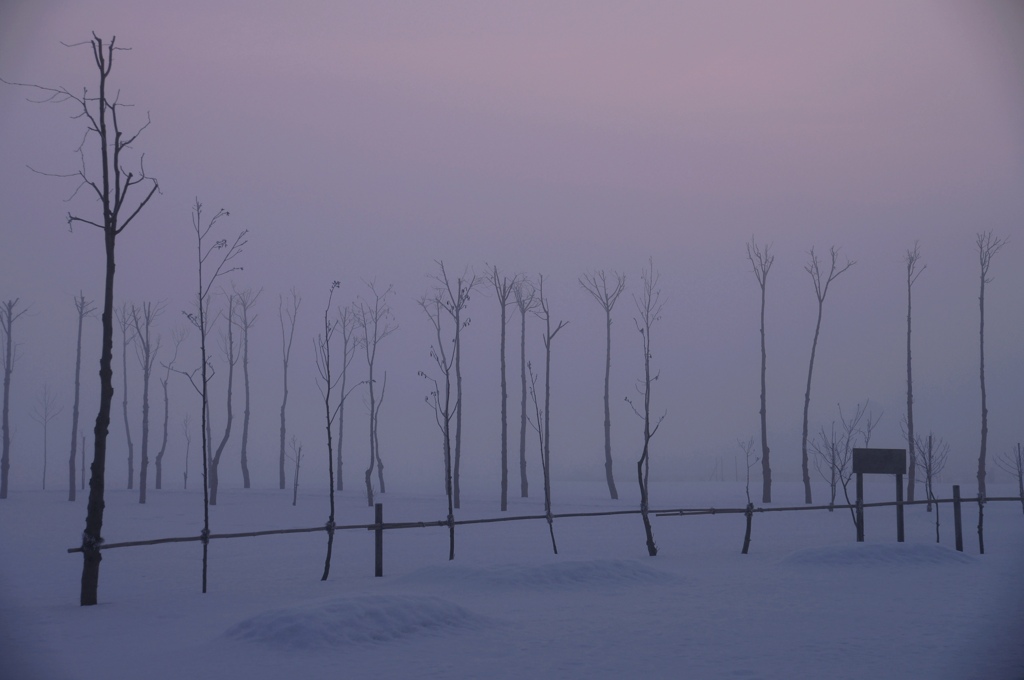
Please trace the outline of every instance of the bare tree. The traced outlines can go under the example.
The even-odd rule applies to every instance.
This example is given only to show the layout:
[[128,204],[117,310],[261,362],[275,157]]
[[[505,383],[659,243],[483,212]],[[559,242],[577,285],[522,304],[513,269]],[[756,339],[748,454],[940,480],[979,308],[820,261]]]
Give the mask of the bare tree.
[[290,442],[290,446],[292,451],[292,458],[294,459],[295,465],[293,479],[293,507],[297,505],[297,493],[299,482],[299,475],[302,452],[302,446],[298,443],[297,438],[293,435]]
[[42,490],[46,489],[48,450],[48,431],[50,422],[63,411],[63,406],[58,404],[57,396],[50,392],[48,385],[44,384],[31,415],[34,421],[40,424],[43,429],[43,465]]
[[611,315],[613,307],[625,288],[626,276],[612,270],[610,277],[603,269],[595,272],[582,275],[579,279],[580,284],[597,302],[605,312],[606,330],[606,342],[604,388],[604,436],[606,480],[611,499],[618,500],[618,494],[614,479],[611,443],[610,377],[611,361],[611,334],[612,322]]
[[641,293],[633,296],[639,315],[633,319],[641,336],[644,360],[644,379],[638,382],[636,389],[643,399],[642,408],[638,408],[631,400],[627,399],[634,412],[644,421],[642,452],[637,464],[637,475],[641,498],[641,513],[645,531],[647,548],[650,556],[656,556],[658,551],[653,535],[649,514],[649,458],[650,442],[664,420],[666,413],[662,414],[656,421],[652,421],[651,412],[651,396],[653,383],[660,378],[660,372],[651,375],[651,334],[654,324],[660,320],[664,303],[661,299],[660,274],[653,267],[653,260],[650,258],[648,267],[642,271],[641,277],[642,287]]
[[188,466],[191,441],[190,414],[186,413],[183,419],[182,427],[183,435],[186,441],[186,447],[184,459],[183,488],[187,491],[188,473]]
[[[378,345],[398,327],[387,299],[395,292],[390,284],[383,292],[378,290],[375,283],[371,281],[366,284],[370,292],[368,299],[360,298],[356,311],[356,323],[361,330],[360,344],[364,347],[368,370],[368,405],[370,417],[369,427],[370,459],[369,465],[365,473],[365,481],[368,505],[373,506],[373,493],[372,474],[376,466],[381,493],[385,493],[383,467],[380,457],[378,434],[378,407],[374,374]],[[386,372],[383,384],[386,386]]]
[[329,317],[331,302],[334,292],[340,285],[340,281],[333,281],[330,290],[323,318],[323,331],[318,335],[315,345],[315,356],[319,379],[317,383],[324,401],[326,423],[329,478],[329,492],[330,512],[326,528],[328,539],[326,559],[321,581],[326,581],[329,576],[335,530],[334,456],[332,438],[333,420],[337,412],[331,403],[331,393],[338,380],[332,375],[331,356],[331,341],[337,327],[337,321],[331,321]]
[[567,325],[567,321],[559,321],[553,331],[551,320],[549,301],[545,296],[543,286],[544,278],[541,274],[538,285],[538,307],[537,314],[544,324],[543,342],[545,350],[545,372],[543,422],[542,465],[544,483],[545,505],[545,511],[551,533],[552,543],[556,555],[558,550],[555,544],[551,506],[550,443],[550,424],[551,406],[550,402],[551,382],[551,346],[555,337],[561,329]]
[[[852,463],[852,452],[856,445],[858,436],[863,437],[864,447],[869,444],[872,431],[879,421],[867,411],[868,401],[862,404],[858,403],[852,416],[847,419],[839,404],[839,427],[833,420],[829,429],[821,428],[818,438],[810,443],[815,457],[815,464],[820,474],[830,486],[830,512],[835,504],[837,485],[841,485],[848,505],[852,505],[849,495],[849,484],[853,476]],[[854,509],[850,508],[851,518],[856,526],[856,514]]]
[[507,404],[508,400],[506,358],[506,336],[508,316],[507,310],[510,296],[515,288],[522,279],[521,275],[510,276],[501,274],[496,266],[492,266],[489,272],[489,280],[494,288],[500,311],[500,378],[501,400],[501,456],[500,460],[501,470],[500,511],[507,511],[508,501],[508,421]]
[[[436,342],[431,345],[430,356],[443,376],[444,388],[442,389],[437,380],[422,370],[418,374],[432,384],[432,388],[425,401],[433,408],[436,422],[442,434],[443,447],[442,452],[444,468],[445,488],[448,506],[447,523],[449,531],[449,560],[453,560],[455,552],[454,498],[453,487],[452,442],[451,423],[456,405],[452,403],[452,372],[454,365],[454,339],[449,340],[443,331],[445,318],[450,318],[448,314],[443,314],[444,304],[441,290],[436,289],[431,293],[425,294],[418,302],[430,321],[435,332]],[[446,349],[452,345],[452,350]]]
[[244,398],[243,421],[240,456],[240,462],[243,479],[243,488],[250,489],[250,476],[248,466],[247,450],[250,416],[249,344],[249,332],[257,319],[257,315],[252,311],[263,289],[254,291],[251,287],[234,293],[238,304],[238,310],[234,318],[228,320],[237,326],[242,334],[241,343],[241,352],[244,386]]
[[1019,442],[1014,451],[1009,453],[1003,452],[997,459],[997,465],[1003,470],[1015,478],[1018,485],[1018,492],[1021,499],[1022,507],[1024,511],[1024,450]]
[[919,265],[920,255],[918,243],[915,241],[914,247],[906,251],[904,261],[906,266],[907,280],[907,395],[906,429],[908,452],[907,500],[912,503],[915,497],[916,477],[916,456],[915,447],[916,439],[914,431],[913,408],[912,351],[911,339],[912,325],[912,287],[917,278],[925,269],[927,265]]
[[[209,312],[212,289],[219,278],[242,268],[231,264],[242,252],[247,242],[247,230],[243,230],[230,242],[226,239],[217,239],[211,244],[212,233],[218,222],[229,214],[226,210],[220,209],[204,222],[202,215],[202,205],[197,197],[192,212],[192,225],[197,241],[197,290],[194,312],[186,313],[187,317],[198,330],[200,350],[200,367],[190,373],[184,373],[201,397],[201,426],[204,503],[204,527],[201,534],[203,538],[202,592],[206,594],[207,586],[209,515],[211,480],[210,469],[211,465],[209,427],[209,382],[212,374],[207,347],[207,341],[211,323]],[[203,269],[209,259],[213,271]],[[197,371],[199,379],[196,383]]]
[[152,340],[152,326],[155,318],[162,313],[164,305],[146,302],[138,306],[132,305],[131,315],[134,332],[136,354],[143,372],[142,431],[141,448],[140,452],[139,499],[140,504],[146,503],[147,480],[149,461],[148,451],[149,433],[149,387],[152,370],[160,347],[160,339]]
[[847,259],[845,264],[838,264],[839,249],[833,245],[829,250],[830,266],[827,274],[822,270],[820,261],[812,247],[809,253],[810,259],[805,269],[811,277],[817,302],[817,318],[814,336],[812,344],[804,402],[802,437],[802,468],[805,497],[805,503],[810,504],[812,500],[808,452],[808,425],[811,385],[816,349],[819,337],[822,318],[823,304],[830,285],[837,277],[853,266],[856,262]]
[[162,463],[167,448],[169,424],[169,380],[178,356],[180,347],[189,334],[184,326],[179,326],[172,330],[172,342],[174,346],[174,352],[170,361],[166,364],[161,364],[165,370],[165,375],[160,380],[163,396],[163,402],[164,406],[162,436],[160,448],[155,459],[156,476],[155,481],[155,489],[162,490]]
[[544,495],[545,513],[554,554],[558,555],[557,544],[553,528],[553,514],[551,508],[550,465],[549,448],[546,444],[547,440],[544,425],[544,412],[540,405],[536,385],[538,377],[532,369],[532,363],[528,363],[527,367],[530,383],[530,394],[534,409],[534,418],[530,422],[538,436],[539,449],[541,456],[541,463],[542,477],[545,481],[544,488]]
[[437,282],[437,291],[441,294],[442,306],[454,319],[454,342],[453,355],[456,384],[454,454],[453,476],[454,506],[457,510],[460,506],[460,484],[462,417],[463,398],[461,364],[461,332],[470,324],[470,319],[465,313],[473,289],[482,281],[467,268],[452,281],[442,260],[437,262],[439,272],[431,276]]
[[767,435],[766,394],[766,344],[765,321],[766,293],[767,278],[774,261],[774,255],[770,253],[771,243],[760,247],[753,238],[747,245],[747,255],[761,292],[760,317],[760,345],[761,351],[760,396],[761,453],[762,473],[762,503],[771,503],[772,477],[770,463],[770,452]]
[[115,310],[115,316],[121,331],[122,343],[122,409],[128,455],[128,474],[127,489],[132,490],[134,486],[134,446],[131,434],[130,421],[128,411],[128,393],[127,364],[128,346],[135,341],[134,329],[132,325],[132,313],[135,308],[126,302],[122,302],[120,308]]
[[[91,301],[85,300],[84,293],[80,292],[79,296],[74,298],[75,305],[78,318],[76,350],[76,358],[72,415],[71,442],[69,460],[69,492],[68,501],[76,501],[76,464],[80,402],[80,387],[82,338],[84,319],[94,314],[95,308]],[[82,454],[84,462],[85,451],[83,446]]]
[[226,335],[221,335],[221,348],[224,354],[227,365],[226,416],[224,432],[215,450],[210,458],[208,466],[209,479],[210,505],[217,505],[219,484],[219,465],[232,431],[233,423],[233,387],[234,369],[239,357],[234,336],[234,325],[231,321],[235,313],[235,294],[227,294],[227,311],[225,317],[228,321]]
[[533,284],[525,278],[513,287],[513,294],[520,313],[521,329],[520,346],[521,386],[520,433],[519,444],[520,490],[522,498],[527,498],[529,490],[527,471],[526,444],[527,408],[527,379],[526,342],[527,314],[535,309],[539,301]]
[[[337,319],[338,327],[341,331],[342,351],[342,362],[340,374],[338,410],[337,475],[336,487],[338,491],[342,491],[344,487],[343,478],[343,445],[345,405],[348,397],[354,389],[363,383],[359,382],[348,387],[348,370],[360,343],[356,336],[357,322],[357,314],[350,306],[337,308]],[[380,405],[383,400],[383,388],[377,407],[378,414]],[[374,441],[375,448],[378,443]]]
[[4,378],[3,391],[2,432],[2,456],[0,456],[0,499],[6,499],[8,495],[11,438],[9,413],[10,407],[10,394],[11,378],[17,357],[17,353],[13,333],[14,322],[28,311],[27,308],[17,309],[20,298],[6,300],[0,304],[0,330],[2,330]]
[[283,295],[279,297],[279,317],[281,330],[283,367],[283,394],[280,415],[279,486],[282,491],[285,487],[285,468],[286,410],[288,395],[288,366],[295,329],[298,311],[301,304],[301,297],[294,287],[291,291],[291,301],[289,307],[285,308]]
[[988,415],[985,376],[984,332],[985,312],[985,285],[993,280],[988,277],[991,261],[994,256],[1005,244],[1007,240],[997,238],[990,232],[977,233],[976,246],[979,254],[980,272],[979,316],[981,412],[982,421],[981,426],[981,439],[979,453],[977,477],[978,481],[979,497],[984,498],[986,494],[986,464],[988,425]]
[[[105,276],[100,367],[100,405],[95,427],[95,442],[86,525],[83,535],[83,575],[80,601],[83,606],[96,604],[97,598],[102,522],[104,504],[106,445],[113,394],[112,365],[115,254],[116,239],[141,211],[158,190],[157,181],[146,175],[140,155],[138,174],[125,168],[124,150],[131,148],[150,120],[133,133],[125,135],[118,119],[118,111],[127,105],[119,101],[119,90],[112,100],[108,94],[108,79],[112,69],[114,52],[125,48],[115,48],[115,37],[106,43],[93,32],[92,39],[72,46],[89,45],[98,73],[98,92],[90,95],[84,87],[81,95],[72,94],[68,89],[26,85],[46,93],[45,101],[57,103],[72,102],[76,110],[74,117],[86,121],[86,133],[78,150],[82,169],[63,176],[78,178],[80,189],[92,190],[100,204],[102,217],[98,221],[69,213],[67,219],[70,228],[79,223],[97,227],[104,234]],[[88,174],[85,150],[86,142],[95,138],[100,177]],[[126,199],[140,183],[144,194],[133,204]]]
[[920,463],[921,471],[924,476],[927,504],[927,511],[931,512],[932,504],[935,500],[933,488],[935,482],[945,467],[950,447],[941,437],[933,443],[933,436],[930,432],[925,440],[918,436],[917,447],[920,453]]
[[737,440],[738,445],[744,454],[746,469],[746,496],[748,505],[752,502],[750,495],[750,471],[753,467],[759,461],[759,457],[753,453],[754,449],[754,440],[751,436],[747,441]]

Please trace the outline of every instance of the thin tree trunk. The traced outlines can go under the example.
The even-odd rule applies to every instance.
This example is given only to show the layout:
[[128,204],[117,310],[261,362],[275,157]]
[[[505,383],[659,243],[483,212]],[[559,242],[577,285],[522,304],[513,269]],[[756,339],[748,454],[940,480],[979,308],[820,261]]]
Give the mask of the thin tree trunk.
[[521,336],[520,349],[521,371],[521,410],[519,446],[520,490],[522,498],[527,498],[529,494],[529,486],[527,474],[526,443],[527,415],[527,376],[526,347],[526,315],[527,311],[526,307],[521,307]]
[[[78,439],[78,426],[80,411],[80,385],[83,325],[85,316],[90,312],[89,303],[85,301],[84,294],[80,293],[80,297],[75,299],[78,321],[76,349],[76,359],[72,416],[72,424],[70,454],[69,459],[69,492],[68,501],[76,501],[76,450]],[[82,456],[86,455],[83,447]]]
[[299,479],[299,475],[301,455],[301,446],[296,451],[293,485],[293,507],[297,505],[297,494]]
[[807,447],[808,443],[809,409],[812,378],[817,343],[819,338],[823,303],[819,299],[817,320],[810,357],[803,411],[802,438],[802,470],[805,499],[806,504],[812,504],[812,496],[810,482],[808,451]]
[[162,462],[165,454],[168,439],[169,423],[169,377],[160,381],[162,385],[164,410],[161,444],[160,448],[155,459],[155,489],[162,490]]
[[[148,451],[149,429],[149,410],[150,410],[149,399],[150,367],[144,369],[142,417],[142,436],[140,456],[140,465],[139,488],[140,494],[139,501],[143,505],[146,501],[147,481],[149,462]],[[145,354],[147,363],[149,360],[148,349]]]
[[981,436],[977,477],[979,493],[979,497],[984,497],[986,493],[986,466],[988,423],[987,397],[985,377],[984,344],[984,301],[986,280],[983,273],[981,280],[979,300],[980,319],[979,330],[980,344],[979,342],[981,406]]
[[5,347],[2,424],[3,443],[2,456],[0,456],[0,499],[6,499],[8,495],[10,460],[10,424],[9,420],[10,388],[14,357],[12,328],[14,319],[13,310],[16,300],[4,303],[4,317]]
[[907,309],[907,336],[906,340],[907,366],[907,425],[908,455],[909,459],[906,494],[907,501],[912,503],[915,499],[916,473],[916,462],[915,439],[913,412],[912,348],[911,340],[912,326],[912,295],[911,291],[912,283],[912,267],[908,264]]
[[247,450],[250,416],[250,387],[248,355],[248,319],[245,319],[245,324],[242,329],[243,337],[243,350],[242,355],[244,383],[244,399],[243,426],[241,443],[240,462],[243,479],[243,489],[250,489],[250,475],[248,465]]
[[374,387],[373,370],[372,362],[368,365],[369,376],[368,383],[370,403],[369,406],[370,413],[369,434],[370,454],[368,467],[365,472],[365,476],[364,480],[366,489],[368,507],[374,506],[374,497],[372,476],[376,460],[375,444],[376,440],[375,435],[376,404]]
[[[460,481],[463,399],[461,364],[461,307],[456,309],[455,318],[456,323],[454,349],[454,356],[456,379],[456,423],[454,457],[454,506],[456,510],[460,508]],[[461,280],[459,280],[460,297],[461,295]]]
[[345,385],[345,379],[343,378],[340,392],[341,396],[338,408],[338,438],[337,453],[336,476],[336,488],[339,492],[344,490],[343,475],[343,457],[342,453],[344,426],[344,410],[346,394]]
[[[128,453],[128,477],[127,488],[131,491],[134,487],[134,448],[131,433],[128,409],[127,352],[128,341],[127,336],[127,325],[128,321],[126,318],[121,320],[122,326],[122,370],[123,384],[122,399],[123,417]],[[122,315],[127,315],[127,308],[122,305]]]
[[766,271],[761,289],[760,328],[761,350],[760,395],[760,407],[761,443],[762,454],[761,458],[763,483],[762,494],[762,503],[772,503],[772,476],[770,464],[770,452],[767,433],[766,396],[766,332],[765,325],[766,283],[767,273]]
[[234,354],[233,335],[233,326],[230,322],[233,313],[234,295],[228,295],[228,330],[227,339],[228,369],[225,431],[211,461],[210,468],[210,505],[217,505],[217,501],[219,485],[219,464],[232,430],[233,416],[232,402],[234,365],[237,359]]
[[603,403],[604,407],[604,434],[606,479],[611,499],[618,500],[618,494],[614,479],[611,442],[610,382],[611,356],[611,332],[612,328],[611,313],[611,306],[607,306],[606,311],[606,354]]
[[380,493],[386,493],[385,480],[383,471],[384,467],[380,454],[379,433],[379,411],[382,406],[386,391],[387,375],[385,370],[381,393],[376,405],[376,412],[373,423],[373,448],[377,471]]
[[507,385],[506,354],[506,341],[507,319],[504,304],[501,308],[500,341],[501,424],[501,487],[500,508],[502,512],[507,511],[508,505],[508,412],[507,404],[508,400]]

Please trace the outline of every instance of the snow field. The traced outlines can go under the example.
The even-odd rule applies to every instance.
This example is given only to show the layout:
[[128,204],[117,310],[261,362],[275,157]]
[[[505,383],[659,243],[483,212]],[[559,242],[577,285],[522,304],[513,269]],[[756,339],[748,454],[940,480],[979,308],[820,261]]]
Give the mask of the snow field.
[[[318,678],[355,676],[385,678],[971,678],[1024,679],[1024,520],[1019,503],[991,503],[985,513],[987,555],[977,555],[976,506],[964,504],[965,554],[952,549],[952,513],[941,508],[942,544],[934,543],[934,515],[917,506],[907,508],[907,544],[896,544],[893,508],[868,509],[865,544],[855,544],[852,521],[846,510],[757,514],[750,555],[741,556],[744,516],[653,517],[660,555],[648,558],[638,515],[555,520],[560,555],[554,556],[543,520],[458,527],[455,562],[448,563],[446,528],[401,529],[385,532],[385,578],[373,579],[373,532],[362,530],[338,532],[330,580],[320,582],[327,539],[320,533],[211,541],[209,594],[200,594],[200,545],[189,543],[110,550],[103,558],[99,607],[77,606],[81,557],[67,554],[84,524],[84,503],[68,503],[61,492],[20,492],[0,508],[0,678]],[[108,498],[104,536],[113,541],[195,534],[202,523],[200,492],[156,491],[144,507],[129,492],[113,491]],[[210,516],[214,532],[316,526],[326,521],[326,494],[310,491],[292,508],[290,491],[225,490]],[[653,507],[742,507],[743,486],[731,483],[653,484]],[[600,483],[555,486],[555,512],[618,509],[635,506],[635,497],[609,502]],[[444,498],[408,494],[384,496],[385,521],[435,520],[444,517]],[[338,523],[370,523],[374,514],[357,492],[339,495]],[[493,499],[466,497],[459,518],[498,516]],[[800,504],[799,485],[777,485],[776,506]],[[509,514],[540,514],[542,498],[514,499]],[[869,500],[883,500],[890,489],[869,486]]]

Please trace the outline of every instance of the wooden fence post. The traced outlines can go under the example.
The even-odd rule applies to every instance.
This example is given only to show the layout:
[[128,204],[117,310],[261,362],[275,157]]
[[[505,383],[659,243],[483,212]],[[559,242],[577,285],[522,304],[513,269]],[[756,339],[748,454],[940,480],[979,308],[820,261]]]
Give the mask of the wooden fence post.
[[375,577],[383,577],[383,508],[382,503],[375,503],[375,510]]
[[960,485],[953,485],[953,500],[954,520],[955,542],[956,550],[963,553],[962,519],[961,512]]
[[752,520],[754,506],[752,502],[749,502],[745,511],[746,521],[746,530],[742,550],[742,554],[748,554],[749,547],[751,538]]
[[979,553],[983,555],[985,553],[983,529],[984,511],[985,498],[983,494],[979,494],[977,501],[979,511],[977,531],[978,531],[979,547]]
[[856,473],[856,516],[857,542],[864,542],[864,530],[863,485],[863,473]]
[[897,541],[901,543],[904,542],[905,535],[904,528],[903,481],[903,475],[898,473],[896,476],[896,492],[897,532]]

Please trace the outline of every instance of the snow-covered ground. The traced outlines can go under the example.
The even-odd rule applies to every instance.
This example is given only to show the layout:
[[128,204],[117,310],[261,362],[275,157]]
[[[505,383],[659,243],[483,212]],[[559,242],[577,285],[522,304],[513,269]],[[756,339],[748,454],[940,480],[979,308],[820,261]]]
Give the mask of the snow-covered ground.
[[[934,542],[934,516],[919,506],[907,508],[907,543],[896,544],[893,508],[867,510],[867,543],[858,544],[848,511],[756,514],[750,555],[741,555],[743,515],[652,518],[660,555],[647,558],[639,516],[561,519],[554,525],[560,553],[555,557],[543,520],[459,527],[456,560],[448,563],[446,528],[414,528],[385,533],[385,578],[373,578],[373,533],[363,530],[338,532],[330,580],[320,582],[327,538],[321,533],[212,541],[208,593],[200,594],[200,544],[187,543],[109,550],[102,561],[99,607],[77,606],[81,556],[64,552],[76,544],[84,522],[84,502],[68,503],[63,492],[13,492],[0,509],[0,679],[328,678],[882,678],[1024,679],[1024,517],[1019,503],[990,503],[985,510],[986,555],[978,555],[976,504],[964,505],[965,553],[953,550],[952,512],[942,507],[940,545]],[[108,542],[199,533],[202,515],[200,492],[152,491],[145,507],[128,491],[109,492],[104,535]],[[316,526],[327,520],[327,495],[306,491],[292,508],[291,491],[226,489],[211,514],[213,532]],[[653,507],[742,507],[745,503],[742,486],[733,483],[653,484]],[[637,494],[620,482],[624,500],[610,501],[602,484],[559,484],[555,489],[556,512],[635,508]],[[444,497],[392,493],[383,497],[386,521],[439,520],[445,515]],[[338,524],[370,523],[373,513],[355,490],[339,495]],[[458,518],[498,516],[493,498],[466,497]],[[776,485],[776,506],[801,504],[800,485]],[[543,499],[513,500],[509,514],[540,514]],[[886,500],[891,483],[869,486],[869,500]],[[989,494],[1013,495],[1013,488],[997,486]]]

